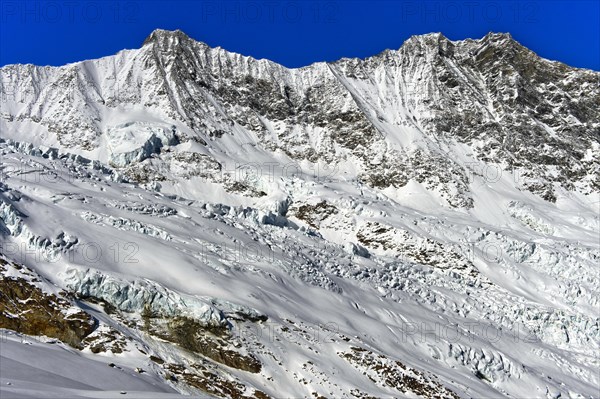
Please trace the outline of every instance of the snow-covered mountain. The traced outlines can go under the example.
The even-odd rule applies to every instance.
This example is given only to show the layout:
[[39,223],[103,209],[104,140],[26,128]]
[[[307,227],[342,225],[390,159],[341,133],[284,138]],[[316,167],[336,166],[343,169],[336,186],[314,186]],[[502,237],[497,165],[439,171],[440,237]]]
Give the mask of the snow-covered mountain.
[[101,397],[99,390],[173,396],[175,392],[226,397],[599,397],[600,293],[600,73],[542,59],[506,34],[490,34],[479,40],[451,41],[439,33],[412,37],[399,48],[365,59],[347,59],[295,69],[210,47],[177,31],[155,30],[138,50],[125,50],[113,56],[56,67],[10,65],[0,68],[0,271],[0,326],[19,333],[49,337],[24,350],[6,329],[2,366],[61,350],[64,371],[77,364],[101,374],[98,362],[111,363],[98,384],[48,381],[49,370],[20,365],[25,376],[1,370],[1,394],[38,397],[40,392]]

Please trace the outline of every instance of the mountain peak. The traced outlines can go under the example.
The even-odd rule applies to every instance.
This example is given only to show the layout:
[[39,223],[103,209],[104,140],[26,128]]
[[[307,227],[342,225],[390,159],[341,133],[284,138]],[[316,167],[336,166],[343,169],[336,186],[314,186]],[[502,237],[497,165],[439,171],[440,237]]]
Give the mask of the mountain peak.
[[502,33],[490,32],[482,38],[474,42],[483,48],[492,47],[497,49],[500,53],[506,56],[517,53],[526,54],[535,54],[534,52],[513,38],[513,36],[509,33]]
[[478,40],[481,44],[488,44],[493,45],[500,46],[506,49],[508,47],[513,48],[517,48],[529,50],[529,49],[513,38],[513,37],[510,33],[490,32],[482,38]]
[[441,32],[432,33],[419,35],[413,35],[404,42],[401,48],[410,49],[411,53],[415,49],[427,49],[435,51],[442,55],[447,55],[452,54],[454,43],[446,37]]
[[166,41],[174,41],[176,44],[185,41],[194,41],[189,36],[179,29],[173,30],[156,29],[144,40],[143,45],[151,43],[162,43]]
[[407,42],[436,42],[436,43],[449,41],[450,40],[446,37],[440,32],[433,32],[435,33],[430,33],[418,35],[413,35],[409,37],[406,41]]
[[482,40],[487,41],[515,41],[511,34],[510,33],[494,32],[489,32],[487,35],[482,38]]

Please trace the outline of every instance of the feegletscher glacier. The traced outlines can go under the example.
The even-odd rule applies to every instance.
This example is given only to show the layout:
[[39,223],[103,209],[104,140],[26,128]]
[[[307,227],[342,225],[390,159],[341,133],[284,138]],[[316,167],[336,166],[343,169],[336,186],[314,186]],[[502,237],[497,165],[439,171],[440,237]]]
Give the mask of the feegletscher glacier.
[[243,398],[598,398],[600,381],[600,73],[541,58],[505,33],[488,33],[484,38],[451,41],[439,33],[413,36],[398,48],[368,58],[321,62],[296,69],[207,46],[179,31],[155,30],[139,48],[59,67],[8,65],[0,69],[0,398],[212,397]]

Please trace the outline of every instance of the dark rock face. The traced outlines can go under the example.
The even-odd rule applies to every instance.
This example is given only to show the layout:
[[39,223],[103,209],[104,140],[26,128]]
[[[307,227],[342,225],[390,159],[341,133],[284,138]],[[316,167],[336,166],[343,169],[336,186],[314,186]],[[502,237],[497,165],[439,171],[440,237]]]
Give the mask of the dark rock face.
[[[81,310],[76,312],[67,312],[71,306],[64,293],[58,295],[45,291],[35,284],[40,281],[25,267],[9,263],[0,258],[0,328],[7,328],[25,334],[37,336],[43,335],[52,338],[58,339],[74,347],[82,348],[82,341],[96,328],[96,322],[93,317]],[[16,276],[10,277],[5,274],[6,268],[13,268],[23,275],[33,277],[32,280]]]
[[226,330],[216,331],[209,331],[192,320],[183,318],[180,318],[170,321],[167,334],[163,335],[164,338],[180,345],[184,348],[207,357],[217,362],[236,369],[247,371],[253,373],[260,373],[262,365],[253,355],[244,355],[226,348],[229,344],[227,341],[228,335]]

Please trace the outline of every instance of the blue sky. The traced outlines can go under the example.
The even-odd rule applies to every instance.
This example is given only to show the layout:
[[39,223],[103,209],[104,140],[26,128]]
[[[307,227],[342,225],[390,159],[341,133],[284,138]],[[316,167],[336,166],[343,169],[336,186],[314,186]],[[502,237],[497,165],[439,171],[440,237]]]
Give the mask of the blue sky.
[[543,57],[564,62],[574,66],[600,70],[600,0],[494,1],[471,0],[459,1],[416,1],[256,0],[243,1],[231,0],[180,1],[62,0],[49,1],[29,0],[0,0],[0,65],[15,63],[30,63],[44,65],[56,65],[113,54],[124,48],[137,48],[154,28],[180,29],[197,40],[257,58],[267,58],[289,67],[304,66],[316,61],[331,61],[344,57],[367,57],[388,48],[397,48],[411,35],[440,31],[452,40],[483,37],[489,31],[510,32],[514,38]]

